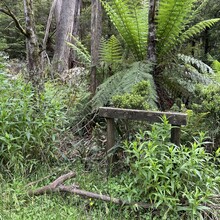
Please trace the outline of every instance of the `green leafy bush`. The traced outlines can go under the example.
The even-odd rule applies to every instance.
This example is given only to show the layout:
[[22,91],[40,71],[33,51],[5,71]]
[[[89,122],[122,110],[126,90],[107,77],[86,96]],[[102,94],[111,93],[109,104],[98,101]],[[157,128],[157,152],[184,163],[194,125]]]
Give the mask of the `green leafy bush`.
[[41,95],[40,100],[36,101],[34,94],[30,85],[24,83],[21,79],[17,80],[10,80],[2,75],[0,78],[0,145],[0,162],[2,170],[17,171],[30,171],[36,163],[44,161],[45,162],[49,162],[55,158],[55,151],[56,135],[65,119],[65,116],[63,110],[64,107],[59,93],[51,84],[46,84],[46,89],[45,93]]
[[146,109],[144,110],[151,109],[155,109],[156,107],[154,100],[152,96],[151,86],[149,81],[144,80],[140,82],[133,86],[131,93],[125,93],[122,95],[116,95],[112,97],[112,102],[115,107],[123,108],[136,109]]
[[208,86],[197,86],[195,93],[196,101],[195,99],[191,107],[193,111],[197,114],[206,114],[206,116],[204,119],[205,127],[204,127],[208,132],[208,134],[212,139],[216,148],[220,145],[219,137],[220,139],[220,88],[218,84],[214,85],[212,84]]
[[127,155],[127,162],[130,168],[130,175],[125,180],[127,186],[128,199],[135,201],[140,200],[147,203],[152,203],[154,208],[159,210],[159,219],[203,219],[203,212],[213,217],[218,210],[212,209],[212,197],[220,192],[220,179],[218,173],[219,168],[214,162],[214,157],[205,151],[203,141],[205,137],[204,133],[200,133],[200,138],[191,144],[191,147],[182,146],[178,147],[169,142],[169,138],[171,126],[166,118],[163,118],[163,124],[154,124],[151,131],[140,132],[132,142],[126,142],[125,147]]

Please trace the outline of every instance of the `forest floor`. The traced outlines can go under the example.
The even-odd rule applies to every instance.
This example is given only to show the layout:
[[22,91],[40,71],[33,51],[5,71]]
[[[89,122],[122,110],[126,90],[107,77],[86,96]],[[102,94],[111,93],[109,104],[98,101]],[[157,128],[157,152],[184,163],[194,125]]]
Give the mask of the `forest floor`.
[[[108,179],[105,173],[100,172],[98,166],[91,171],[86,171],[81,163],[70,164],[72,163],[66,163],[58,166],[50,167],[45,167],[39,170],[37,170],[27,177],[24,178],[18,175],[8,180],[0,180],[0,193],[1,197],[0,204],[0,220],[30,220],[50,220],[52,219],[57,220],[61,219],[70,220],[93,220],[105,220],[143,219],[152,219],[143,214],[136,212],[133,208],[124,206],[124,207],[92,199],[81,198],[77,195],[62,193],[55,193],[47,195],[35,196],[31,197],[27,196],[27,192],[31,189],[35,189],[41,187],[50,183],[63,174],[67,173],[71,170],[77,173],[76,177],[66,182],[68,183],[73,183],[79,185],[81,189],[87,190],[93,192],[107,194],[112,190],[112,185],[116,179],[115,177]],[[116,183],[113,188],[118,186]]]

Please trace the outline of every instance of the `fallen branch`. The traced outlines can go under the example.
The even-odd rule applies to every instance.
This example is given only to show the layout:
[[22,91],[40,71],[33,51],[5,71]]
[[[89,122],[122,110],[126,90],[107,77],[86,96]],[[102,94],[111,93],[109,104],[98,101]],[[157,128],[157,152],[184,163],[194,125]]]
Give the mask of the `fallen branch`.
[[32,191],[32,190],[28,192],[28,195],[31,196],[36,196],[50,193],[59,191],[59,190],[58,186],[68,179],[69,179],[76,176],[75,172],[70,172],[70,173],[63,175],[58,178],[54,181],[48,185],[42,187],[34,191]]
[[38,196],[40,195],[53,193],[60,192],[66,192],[86,198],[98,199],[107,202],[109,202],[121,205],[136,205],[143,208],[151,208],[154,206],[151,204],[136,202],[130,202],[116,198],[113,198],[109,196],[91,192],[79,189],[79,186],[74,184],[67,186],[63,185],[62,183],[68,179],[69,179],[76,176],[75,172],[70,172],[70,173],[63,175],[58,178],[54,181],[48,185],[42,187],[33,191],[32,190],[28,192],[28,195],[31,196]]

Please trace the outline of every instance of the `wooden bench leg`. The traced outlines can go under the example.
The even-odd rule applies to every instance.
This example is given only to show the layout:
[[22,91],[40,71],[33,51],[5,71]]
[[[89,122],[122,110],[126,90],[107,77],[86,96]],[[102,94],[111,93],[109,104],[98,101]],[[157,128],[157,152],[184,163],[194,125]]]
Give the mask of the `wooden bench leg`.
[[180,138],[181,130],[181,126],[172,125],[171,132],[171,142],[178,146],[180,146]]
[[[107,118],[107,141],[106,152],[109,152],[110,149],[112,149],[115,143],[115,128],[114,119],[110,118]],[[108,157],[108,170],[110,170],[110,167],[112,163],[112,160],[113,156],[109,156],[111,157]]]

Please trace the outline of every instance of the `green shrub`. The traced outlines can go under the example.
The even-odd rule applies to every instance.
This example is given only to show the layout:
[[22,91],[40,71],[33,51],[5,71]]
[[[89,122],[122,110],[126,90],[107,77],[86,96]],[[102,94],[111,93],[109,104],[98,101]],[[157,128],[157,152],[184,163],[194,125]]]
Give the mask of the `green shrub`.
[[200,138],[191,144],[191,147],[182,146],[178,147],[169,142],[169,138],[171,126],[166,118],[163,118],[163,124],[154,124],[151,131],[142,132],[138,133],[135,139],[131,142],[126,142],[125,146],[125,150],[127,154],[127,162],[130,168],[129,177],[124,179],[127,186],[127,198],[134,201],[140,200],[140,201],[154,204],[153,207],[159,210],[158,219],[203,219],[202,214],[205,213],[211,215],[211,213],[215,214],[212,208],[212,197],[220,191],[220,179],[218,173],[219,168],[214,162],[214,157],[205,151],[203,141],[205,137],[204,133],[200,133]]
[[112,102],[115,107],[121,108],[138,109],[142,109],[146,110],[151,109],[155,109],[156,107],[155,103],[153,102],[152,93],[150,90],[151,86],[150,87],[150,82],[144,80],[133,86],[131,93],[126,93],[122,95],[116,95],[112,97]]
[[45,162],[49,162],[54,159],[56,154],[55,151],[56,135],[65,119],[63,109],[64,107],[58,91],[50,84],[46,84],[46,89],[45,93],[41,95],[40,100],[36,101],[31,87],[29,84],[25,84],[21,79],[16,80],[10,80],[2,76],[0,78],[0,148],[0,162],[2,170],[15,171],[30,171],[36,163],[44,161]]
[[194,102],[191,107],[192,109],[197,115],[206,114],[204,118],[203,124],[205,124],[204,130],[208,131],[208,135],[212,138],[216,148],[220,145],[220,96],[220,88],[218,84],[215,85],[211,84],[213,85],[205,86],[197,86],[195,93],[196,100]]

